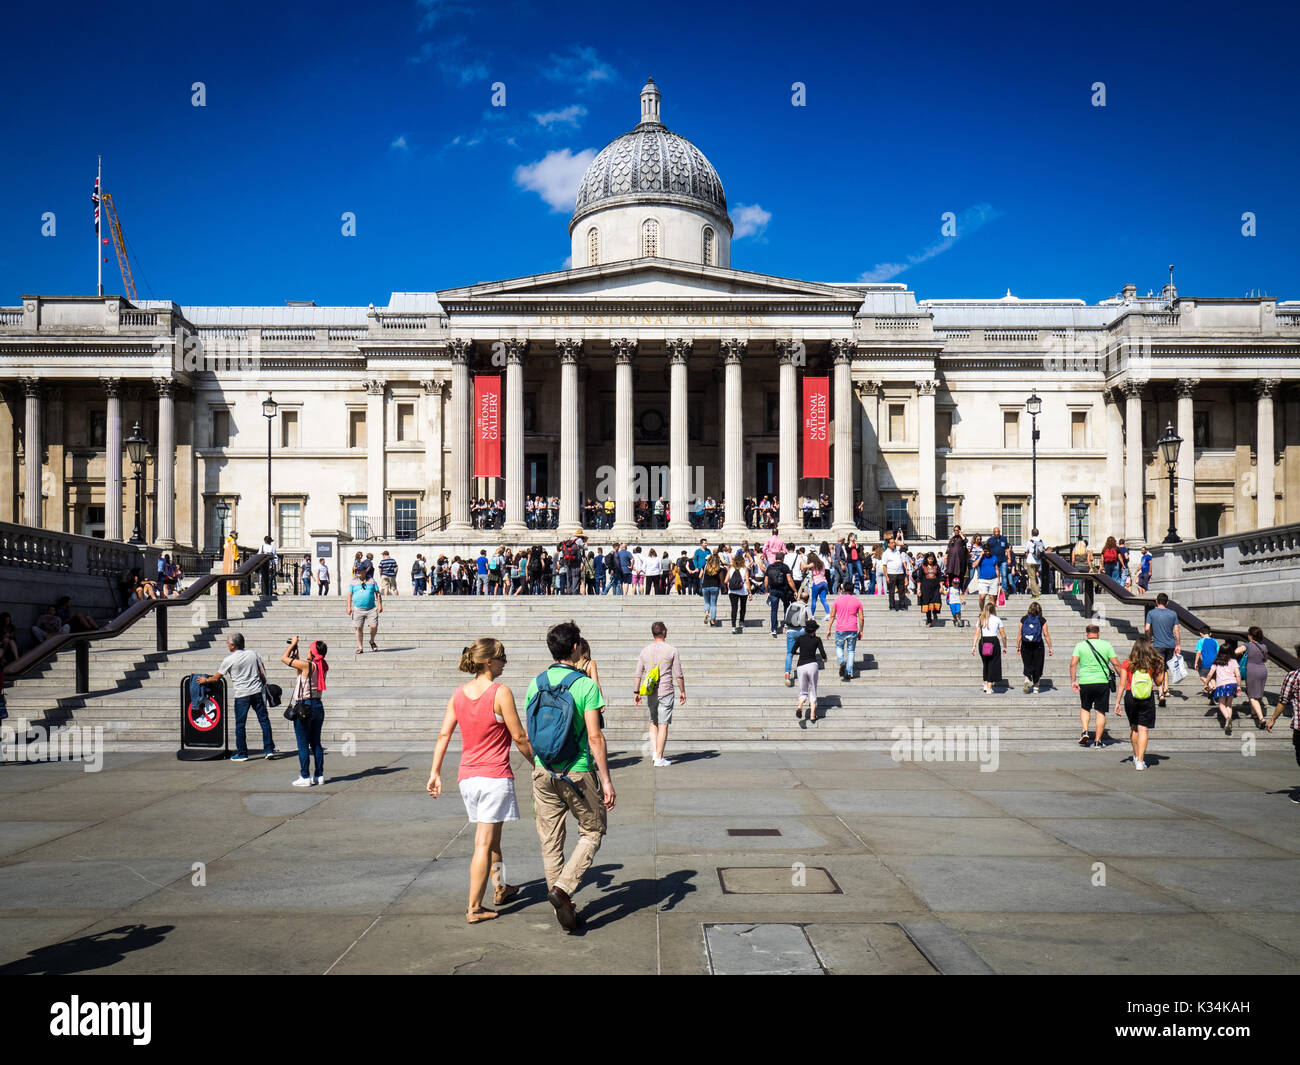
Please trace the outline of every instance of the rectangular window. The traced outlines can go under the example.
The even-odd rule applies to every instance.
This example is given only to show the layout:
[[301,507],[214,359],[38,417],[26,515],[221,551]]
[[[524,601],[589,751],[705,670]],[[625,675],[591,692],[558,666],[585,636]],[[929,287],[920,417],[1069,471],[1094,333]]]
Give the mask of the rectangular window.
[[1003,503],[1000,507],[1001,526],[1003,537],[1012,545],[1023,543],[1023,503]]
[[363,540],[369,537],[369,524],[367,518],[367,503],[349,503],[346,507],[346,516],[348,534],[355,540]]
[[394,499],[394,534],[396,539],[413,539],[416,534],[418,524],[417,513],[417,502],[414,498]]
[[1082,539],[1085,543],[1090,542],[1090,523],[1089,519],[1090,509],[1088,503],[1071,503],[1069,507],[1069,538],[1072,544]]
[[1015,411],[1003,411],[1004,423],[1004,449],[1019,449],[1019,413]]
[[1210,422],[1210,411],[1193,411],[1193,434],[1194,448],[1201,449],[1211,447]]
[[901,404],[889,404],[889,441],[894,442],[902,442],[906,440],[905,419],[905,406]]
[[106,411],[91,410],[89,420],[89,446],[93,448],[104,448],[106,433]]
[[232,433],[232,427],[230,414],[229,410],[214,410],[212,414],[213,422],[212,447],[217,448],[225,448],[229,446]]
[[278,545],[280,549],[302,547],[302,503],[278,503]]
[[299,426],[298,411],[281,410],[281,448],[297,448],[299,444]]
[[101,506],[87,506],[84,511],[82,530],[82,535],[103,539],[104,535],[105,514],[106,508]]
[[396,439],[400,442],[408,442],[416,439],[415,426],[415,403],[398,403],[397,407],[396,424]]
[[952,448],[953,422],[953,411],[936,411],[935,440],[935,448]]
[[766,392],[766,432],[779,432],[780,424],[780,397],[778,392]]
[[1075,411],[1071,413],[1071,447],[1077,449],[1085,449],[1087,445],[1087,412]]
[[907,501],[903,499],[888,499],[886,503],[886,527],[896,530],[902,528],[910,538],[911,531],[908,512]]
[[365,410],[353,410],[348,412],[348,447],[353,448],[365,448],[367,444],[367,435],[366,414]]
[[938,502],[936,510],[936,520],[935,539],[944,540],[950,537],[955,523],[955,502]]

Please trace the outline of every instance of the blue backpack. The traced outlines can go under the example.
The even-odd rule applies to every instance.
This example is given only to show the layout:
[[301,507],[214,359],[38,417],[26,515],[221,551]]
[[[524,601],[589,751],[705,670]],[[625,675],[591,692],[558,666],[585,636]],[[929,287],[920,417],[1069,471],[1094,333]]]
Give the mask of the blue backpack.
[[1021,626],[1022,640],[1038,641],[1041,637],[1042,629],[1042,620],[1041,616],[1027,615],[1022,620]]
[[530,743],[536,756],[554,777],[568,780],[564,773],[558,773],[551,767],[556,764],[570,765],[578,759],[580,748],[574,730],[576,704],[570,690],[573,684],[587,675],[571,667],[569,674],[558,684],[553,685],[549,680],[549,669],[538,676],[536,690],[526,709],[526,724]]

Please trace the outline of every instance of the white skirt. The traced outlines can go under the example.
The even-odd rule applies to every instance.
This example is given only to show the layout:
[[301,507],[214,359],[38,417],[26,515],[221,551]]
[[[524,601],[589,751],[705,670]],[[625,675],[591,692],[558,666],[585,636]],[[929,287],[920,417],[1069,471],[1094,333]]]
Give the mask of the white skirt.
[[468,820],[477,823],[497,823],[520,819],[513,778],[470,777],[459,781],[459,787],[465,806]]

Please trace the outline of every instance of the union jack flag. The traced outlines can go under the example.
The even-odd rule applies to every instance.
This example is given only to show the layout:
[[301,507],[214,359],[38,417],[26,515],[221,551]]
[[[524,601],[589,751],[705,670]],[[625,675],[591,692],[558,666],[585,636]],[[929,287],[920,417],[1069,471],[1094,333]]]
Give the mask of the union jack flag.
[[92,194],[92,202],[94,205],[94,219],[95,229],[97,233],[100,231],[100,180],[97,176]]

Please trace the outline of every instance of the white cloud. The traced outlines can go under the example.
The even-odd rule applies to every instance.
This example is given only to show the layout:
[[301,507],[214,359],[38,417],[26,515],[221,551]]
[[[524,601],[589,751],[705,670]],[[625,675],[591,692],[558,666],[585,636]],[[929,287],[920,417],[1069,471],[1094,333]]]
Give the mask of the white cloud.
[[572,255],[568,255],[564,260],[560,269],[567,270],[572,268]]
[[576,85],[580,91],[598,84],[616,81],[618,76],[612,67],[600,59],[594,48],[575,45],[563,56],[553,54],[549,57],[550,65],[543,73],[547,79]]
[[409,147],[404,135],[399,135],[390,143],[390,148],[392,149],[404,151],[409,151]]
[[580,119],[588,114],[587,108],[581,105],[574,104],[559,110],[541,113],[533,113],[532,117],[543,127],[547,129],[559,125],[565,125],[576,128],[580,125]]
[[419,30],[423,31],[430,30],[441,20],[452,15],[464,12],[470,9],[455,0],[417,0],[416,4],[417,10],[420,14]]
[[409,62],[416,65],[435,60],[437,68],[448,81],[462,85],[487,80],[489,76],[488,68],[482,60],[469,57],[467,49],[468,39],[463,35],[451,35],[437,42],[426,41],[421,44],[418,53],[408,58]]
[[737,204],[731,215],[734,228],[733,239],[741,239],[749,236],[762,234],[771,218],[771,213],[767,211],[757,204],[749,205]]
[[574,203],[579,185],[586,170],[596,156],[595,149],[586,149],[575,154],[566,148],[549,152],[541,160],[515,168],[514,178],[516,185],[523,189],[536,192],[556,211],[571,209]]
[[910,268],[935,257],[951,248],[960,239],[971,234],[1002,213],[987,203],[979,203],[962,211],[957,215],[954,235],[944,237],[919,252],[908,255],[905,263],[894,262],[877,264],[859,277],[860,281],[869,282],[890,280]]

